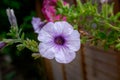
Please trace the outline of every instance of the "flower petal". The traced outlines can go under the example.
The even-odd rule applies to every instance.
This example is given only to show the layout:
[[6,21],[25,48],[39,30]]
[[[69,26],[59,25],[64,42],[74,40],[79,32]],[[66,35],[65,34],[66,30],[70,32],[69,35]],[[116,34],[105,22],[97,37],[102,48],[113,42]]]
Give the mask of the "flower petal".
[[31,22],[33,26],[35,33],[39,33],[41,29],[45,24],[45,22],[42,22],[40,18],[36,17],[33,17]]
[[56,35],[56,27],[53,22],[49,22],[41,29],[47,32],[48,33],[53,36]]
[[34,29],[38,28],[39,23],[41,22],[40,18],[33,17],[31,22],[33,26]]
[[42,56],[49,59],[53,59],[55,55],[55,53],[53,45],[50,43],[40,43],[39,46],[39,51],[41,55]]
[[69,41],[70,39],[70,41],[73,40],[78,40],[79,39],[80,41],[80,34],[77,30],[73,30],[71,34],[65,38]]
[[38,38],[39,41],[45,42],[49,42],[55,40],[53,38],[55,34],[54,32],[55,32],[54,28],[54,24],[51,22],[48,23],[43,27],[39,33]]
[[50,34],[43,30],[42,29],[39,33],[38,38],[39,41],[44,42],[44,43],[53,41],[53,38]]
[[60,21],[62,22],[55,22],[55,26],[58,33],[61,34],[69,35],[70,34],[73,32],[73,28],[72,25],[71,25],[65,21]]
[[66,41],[65,46],[69,48],[70,50],[77,51],[80,49],[81,42],[80,41],[80,35],[78,31],[76,30],[75,30],[70,34],[72,35],[69,35],[66,39]]
[[75,58],[76,54],[75,52],[72,52],[64,48],[62,48],[58,51],[57,52],[55,55],[55,58],[57,62],[62,63],[69,63]]
[[67,42],[66,48],[67,46],[70,50],[74,51],[78,51],[80,48],[80,40],[73,40],[75,41],[71,41]]

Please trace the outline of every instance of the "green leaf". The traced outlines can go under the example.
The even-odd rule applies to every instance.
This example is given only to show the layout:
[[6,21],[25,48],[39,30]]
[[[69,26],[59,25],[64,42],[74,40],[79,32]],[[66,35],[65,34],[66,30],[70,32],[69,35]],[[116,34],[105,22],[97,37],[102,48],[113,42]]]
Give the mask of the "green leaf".
[[73,26],[75,30],[78,30],[78,25],[76,24]]
[[20,51],[21,51],[26,47],[22,44],[18,44],[20,45],[17,45],[17,49]]
[[104,32],[98,32],[97,35],[98,38],[102,39],[106,39],[107,36],[106,35]]
[[120,12],[119,12],[114,16],[114,20],[118,20],[120,17]]
[[22,32],[21,39],[24,40],[25,34],[23,33]]
[[118,43],[115,47],[120,50],[120,43]]
[[38,52],[38,43],[34,40],[26,39],[28,40],[24,40],[23,43],[23,45],[30,50],[34,52]]
[[87,42],[88,38],[84,36],[84,37],[81,38],[81,43],[85,44]]

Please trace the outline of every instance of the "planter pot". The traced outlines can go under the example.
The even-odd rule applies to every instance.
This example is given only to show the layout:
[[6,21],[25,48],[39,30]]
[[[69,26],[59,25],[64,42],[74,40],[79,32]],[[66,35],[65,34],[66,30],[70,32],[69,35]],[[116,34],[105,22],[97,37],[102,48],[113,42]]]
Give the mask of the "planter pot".
[[91,47],[85,46],[85,47],[84,51],[85,49],[84,55],[85,59],[84,63],[85,61],[86,76],[87,80],[120,80],[120,52],[116,52],[111,50],[107,51],[105,51],[102,49],[98,49],[95,47]]

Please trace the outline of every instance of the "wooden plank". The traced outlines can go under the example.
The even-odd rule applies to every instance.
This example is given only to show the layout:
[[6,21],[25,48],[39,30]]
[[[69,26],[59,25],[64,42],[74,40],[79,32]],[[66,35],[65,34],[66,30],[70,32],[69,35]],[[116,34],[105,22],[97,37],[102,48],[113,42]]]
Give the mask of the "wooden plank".
[[47,80],[54,80],[53,76],[53,72],[50,60],[46,59],[44,59],[45,66],[47,78]]
[[64,80],[67,80],[67,76],[65,68],[65,65],[63,64],[61,65],[62,67],[63,76]]
[[[111,76],[118,77],[119,77],[118,68],[118,66],[111,65],[104,63],[100,61],[95,60],[90,58],[86,58],[85,64],[86,62],[86,67],[91,67],[89,68],[93,69],[94,72],[94,68],[104,72],[111,75]],[[116,64],[117,64],[117,63],[116,62]]]
[[94,49],[96,48],[85,47],[85,56],[87,56],[100,61],[111,64],[112,65],[116,65],[117,66],[116,62],[117,60],[117,56],[120,55],[120,54],[116,53],[111,51],[112,52],[108,52],[103,50]]
[[51,60],[52,71],[53,73],[54,80],[64,80],[63,69],[62,68],[62,64],[59,63],[54,60],[56,59]]
[[82,67],[83,79],[86,80],[87,80],[86,75],[86,71],[85,58],[85,46],[82,44],[81,43],[80,55],[81,53],[80,58],[80,59]]
[[120,61],[119,57],[120,59],[120,54],[117,53],[120,53],[120,52],[115,52],[111,50],[112,51],[105,51],[101,49],[97,49],[92,47],[88,47],[88,45],[85,49],[85,57],[86,71],[87,79],[90,80],[88,79],[93,80],[91,79],[96,80],[120,80]]
[[[108,66],[104,67],[106,66],[100,66],[105,64],[102,64],[98,65],[96,64],[98,66],[92,66],[87,64],[86,67],[87,65],[86,70],[87,68],[90,69],[90,70],[94,75],[95,71],[96,70],[97,70],[106,74],[107,74],[112,77],[117,78],[119,77],[119,74],[117,70],[117,67],[113,67],[113,68],[110,66]],[[107,70],[106,68],[107,67]],[[109,69],[109,67],[110,67],[110,68]],[[112,71],[113,71],[113,72],[112,73]],[[97,75],[97,72],[96,73]],[[88,74],[88,73],[87,72],[87,74]]]
[[80,55],[81,54],[77,53],[76,58],[75,58],[73,62],[72,60],[72,62],[68,64],[64,64],[64,65],[59,63],[54,60],[51,60],[52,69],[54,77],[54,80],[84,80],[83,77],[82,66],[80,62]]
[[120,55],[118,55],[117,58],[117,65],[118,63],[117,67],[118,65],[117,71],[118,69],[119,79],[120,80]]
[[119,80],[119,78],[117,77],[113,77],[107,74],[100,71],[96,69],[94,71],[95,71],[93,76],[93,71],[92,72],[89,68],[91,67],[87,68],[86,72],[87,70],[87,79],[90,80],[88,79],[93,80],[91,79],[98,80]]
[[84,80],[83,74],[84,75],[83,73],[82,66],[80,59],[80,55],[81,55],[79,51],[76,55],[76,57],[71,63],[67,64],[65,64],[65,68],[67,79],[68,80]]

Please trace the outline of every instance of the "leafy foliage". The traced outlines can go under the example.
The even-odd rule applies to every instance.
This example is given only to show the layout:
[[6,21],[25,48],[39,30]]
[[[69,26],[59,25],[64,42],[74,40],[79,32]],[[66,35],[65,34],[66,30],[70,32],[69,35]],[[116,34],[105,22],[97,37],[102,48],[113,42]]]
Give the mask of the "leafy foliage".
[[[120,22],[119,20],[120,16],[120,12],[119,12],[116,14],[113,13],[113,8],[114,4],[113,3],[109,4],[107,3],[103,3],[101,7],[101,11],[98,7],[100,7],[97,2],[94,2],[93,4],[92,0],[90,0],[83,4],[80,0],[75,0],[77,1],[77,5],[66,6],[62,5],[62,4],[61,0],[59,0],[57,8],[57,13],[60,14],[61,14],[67,17],[67,21],[71,23],[75,28],[75,29],[78,29],[82,35],[81,31],[83,31],[85,34],[86,32],[90,35],[83,35],[81,36],[82,40],[81,41],[85,43],[86,42],[88,41],[92,43],[90,44],[101,46],[105,48],[105,47],[107,48],[120,49]],[[77,28],[76,27],[77,25]]]

